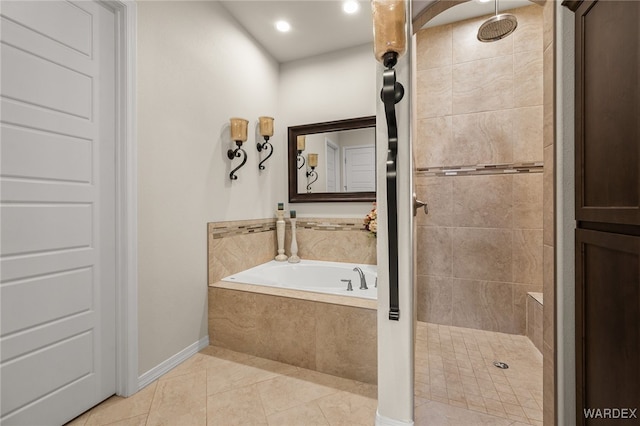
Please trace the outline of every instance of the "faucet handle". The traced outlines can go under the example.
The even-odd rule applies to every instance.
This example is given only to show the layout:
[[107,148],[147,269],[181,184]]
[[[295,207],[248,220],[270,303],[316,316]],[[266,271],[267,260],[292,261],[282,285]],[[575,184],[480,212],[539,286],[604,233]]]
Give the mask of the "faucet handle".
[[353,291],[351,280],[352,279],[341,279],[342,282],[347,282],[347,291]]

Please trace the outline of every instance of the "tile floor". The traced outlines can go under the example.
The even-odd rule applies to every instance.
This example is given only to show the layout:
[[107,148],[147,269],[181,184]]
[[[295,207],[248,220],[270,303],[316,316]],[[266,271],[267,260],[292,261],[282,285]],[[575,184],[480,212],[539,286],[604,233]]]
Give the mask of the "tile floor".
[[[377,406],[377,391],[376,386],[336,377],[272,361],[209,346],[130,398],[112,397],[70,422],[67,426],[110,425],[129,426],[170,425],[175,426],[254,425],[302,426],[311,425],[373,425]],[[418,323],[416,338],[416,425],[440,426],[511,425],[542,424],[542,357],[526,337],[422,323]],[[510,364],[509,370],[500,370],[490,365],[496,358]]]

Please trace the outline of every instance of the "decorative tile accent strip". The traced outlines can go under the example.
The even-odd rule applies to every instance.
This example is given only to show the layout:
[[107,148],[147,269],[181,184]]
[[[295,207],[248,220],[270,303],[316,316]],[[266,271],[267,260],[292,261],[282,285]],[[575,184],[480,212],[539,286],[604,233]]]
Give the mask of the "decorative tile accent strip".
[[498,164],[485,164],[469,166],[449,166],[426,168],[417,168],[417,176],[429,176],[446,177],[453,176],[476,175],[510,174],[523,173],[539,173],[543,172],[544,162],[526,162],[524,163]]
[[213,238],[214,239],[226,238],[241,235],[264,232],[275,231],[276,228],[275,219],[271,220],[250,221],[236,222],[223,222],[209,223],[209,231]]
[[[275,231],[276,227],[275,219],[268,219],[209,223],[209,232],[214,239],[226,238],[240,235],[253,234],[263,232]],[[365,227],[360,219],[333,219],[299,218],[297,222],[298,229],[326,231],[362,231]],[[290,223],[288,218],[286,218],[286,226],[290,229]]]
[[347,221],[335,222],[327,222],[316,219],[311,219],[307,220],[303,219],[298,219],[297,226],[302,229],[306,229],[324,231],[362,231],[364,228],[362,221],[355,219]]

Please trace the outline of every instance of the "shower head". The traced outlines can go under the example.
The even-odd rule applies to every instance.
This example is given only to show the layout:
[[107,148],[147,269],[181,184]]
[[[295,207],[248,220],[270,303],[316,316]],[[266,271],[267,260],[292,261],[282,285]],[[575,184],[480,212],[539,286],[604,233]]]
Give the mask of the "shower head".
[[490,18],[481,25],[478,31],[477,39],[482,42],[490,42],[497,41],[506,37],[512,33],[517,27],[517,18],[511,14],[500,14]]
[[512,33],[517,27],[517,18],[511,14],[498,14],[498,0],[495,0],[495,15],[483,23],[478,30],[477,39],[482,42],[490,42],[497,41],[506,37]]

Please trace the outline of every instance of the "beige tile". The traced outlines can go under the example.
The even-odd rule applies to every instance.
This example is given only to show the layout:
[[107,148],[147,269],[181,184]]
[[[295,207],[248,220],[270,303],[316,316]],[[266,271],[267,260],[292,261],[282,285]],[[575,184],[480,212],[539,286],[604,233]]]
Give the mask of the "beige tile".
[[271,371],[242,363],[238,363],[227,361],[221,361],[207,369],[206,380],[207,378],[207,394],[212,395],[226,392],[232,390],[249,386],[254,384],[272,379],[279,375]]
[[453,223],[461,227],[500,228],[512,228],[512,187],[513,177],[509,175],[491,175],[489,176],[464,176],[452,178],[453,182]]
[[317,402],[313,401],[305,404],[300,405],[284,411],[273,414],[267,418],[269,426],[296,425],[322,426],[330,424],[325,417]]
[[416,56],[417,60],[416,67],[417,71],[428,69],[452,65],[452,25],[442,25],[421,30],[416,34],[417,42],[417,49]]
[[542,252],[543,240],[542,230],[534,229],[535,230],[514,229],[513,234],[513,282],[521,284],[529,284],[538,286],[542,286],[543,276],[543,254]]
[[452,266],[451,258],[452,252],[452,229],[439,227],[418,227],[416,236],[417,240],[417,273],[420,275],[428,275],[445,277],[451,276]]
[[438,177],[418,177],[416,180],[416,194],[418,199],[427,203],[428,207],[428,214],[419,211],[416,217],[416,226],[452,226],[453,198],[453,185],[454,179]]
[[453,254],[452,265],[453,277],[505,282],[511,282],[513,276],[512,271],[512,231],[501,229],[461,228],[454,228],[452,234],[452,250]]
[[331,425],[359,425],[368,426],[375,423],[377,404],[376,400],[345,392],[340,392],[323,397],[317,400],[318,405],[322,411],[325,417]]
[[415,413],[415,426],[429,426],[433,425],[450,426],[476,426],[481,425],[504,426],[510,425],[513,421],[474,411],[467,410],[460,408],[451,406],[435,401],[431,401],[416,408]]
[[453,27],[453,63],[458,64],[476,60],[493,58],[513,54],[513,37],[508,37],[495,42],[487,43],[480,42],[477,38],[478,28],[490,16],[484,16],[477,18],[471,19],[456,23]]
[[[316,321],[315,337],[318,344],[315,348],[315,369],[321,372],[373,384],[377,384],[377,347],[376,312],[368,309],[360,309],[328,304],[319,304],[315,309]],[[300,316],[306,316],[300,312]]]
[[517,229],[542,229],[543,225],[543,173],[520,173],[513,176],[513,226]]
[[104,426],[145,426],[147,421],[148,416],[145,414],[146,415],[142,415],[123,420],[117,421]]
[[527,52],[516,53],[513,60],[514,102],[514,107],[519,107],[538,106],[543,104],[543,60],[542,51],[536,50]]
[[228,391],[211,395],[207,399],[207,426],[211,426],[218,425],[222,426],[233,425],[266,425],[268,424],[262,404],[257,385],[249,385],[251,386],[242,387]]
[[519,108],[514,109],[512,113],[513,121],[513,161],[517,163],[520,162],[533,162],[542,161],[543,157],[543,107],[539,105],[535,106]]
[[452,129],[452,116],[440,116],[417,120],[417,137],[414,146],[414,151],[416,166],[418,168],[441,167],[447,165],[452,165],[451,147],[453,134]]
[[453,93],[452,110],[454,114],[459,114],[506,109],[512,108],[514,104],[514,61],[513,56],[504,56],[496,58],[484,59],[453,66],[452,93]]
[[174,425],[178,424],[205,425],[207,420],[207,409],[206,404],[207,382],[206,375],[199,373],[193,373],[159,380],[147,421],[147,425]]
[[417,72],[417,119],[449,115],[452,113],[452,68],[448,66],[420,71]]
[[554,143],[554,80],[554,60],[553,56],[554,52],[553,44],[545,49],[543,56],[543,145],[546,147]]
[[451,278],[447,277],[441,277],[418,275],[417,282],[417,317],[418,321],[422,321],[439,324],[452,324],[452,289]]
[[[516,328],[516,332],[520,334],[528,334],[526,326],[527,324],[527,308],[528,292],[538,292],[542,291],[542,285],[526,285],[515,284],[513,287],[513,293],[514,299],[513,303],[514,307],[514,317]],[[540,339],[541,337],[542,328],[540,328]],[[533,321],[533,315],[529,318]]]
[[[376,239],[371,237],[368,232],[357,230],[347,231],[325,230],[306,229],[298,228],[296,234],[299,250],[298,255],[304,259],[349,262],[367,264],[376,264]],[[290,244],[291,233],[287,231],[285,241],[286,253],[290,254],[289,250]],[[363,209],[362,218],[369,212]],[[356,219],[351,219],[360,225],[361,221]]]
[[553,41],[554,22],[555,8],[555,1],[547,1],[543,7],[543,49],[546,50]]
[[514,324],[512,284],[504,283],[453,279],[453,324],[458,326],[505,332],[513,332]]
[[554,333],[555,328],[554,319],[555,300],[554,265],[554,260],[555,252],[554,247],[545,244],[543,247],[543,267],[544,273],[543,296],[544,303],[543,306],[543,341],[552,348],[554,347]]
[[265,412],[267,416],[301,405],[325,396],[337,393],[336,389],[304,380],[298,377],[298,373],[291,376],[279,376],[271,380],[265,381],[258,384],[258,388]]
[[454,115],[452,120],[453,130],[453,141],[449,150],[450,164],[455,165],[466,165],[508,163],[513,162],[513,122],[511,110],[501,110],[468,114]]
[[212,345],[221,346],[238,352],[251,353],[258,335],[257,321],[258,323],[257,311],[256,294],[231,290],[209,287],[208,292],[209,337]]
[[277,251],[277,245],[275,237],[275,231],[269,231],[235,236],[217,239],[210,239],[209,252],[209,285],[227,276],[250,268],[266,262],[273,259]]
[[554,217],[555,211],[554,202],[555,198],[554,179],[554,145],[551,145],[544,148],[544,159],[545,165],[543,175],[543,243],[549,245],[554,245]]
[[521,52],[535,50],[542,51],[543,35],[543,7],[535,4],[530,6],[515,9],[508,12],[513,14],[517,17],[518,23],[517,29],[513,34],[514,52]]
[[103,425],[143,415],[147,415],[149,413],[158,382],[154,382],[135,394],[127,398],[116,396],[110,398],[92,410],[89,415],[84,424],[86,426]]
[[543,357],[544,361],[543,370],[543,398],[542,417],[536,409],[524,407],[526,413],[529,419],[536,420],[543,420],[545,424],[554,424],[555,420],[555,396],[554,398],[555,385],[554,372],[555,370],[553,349],[547,344],[543,342]]
[[287,363],[306,368],[315,368],[316,341],[315,337],[316,323],[313,313],[317,303],[307,301],[266,295],[256,295],[256,317],[260,319],[256,323],[256,332],[252,353],[257,356]]

